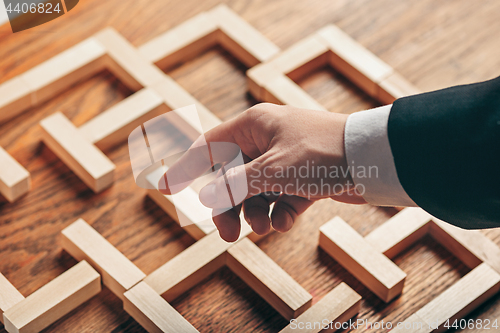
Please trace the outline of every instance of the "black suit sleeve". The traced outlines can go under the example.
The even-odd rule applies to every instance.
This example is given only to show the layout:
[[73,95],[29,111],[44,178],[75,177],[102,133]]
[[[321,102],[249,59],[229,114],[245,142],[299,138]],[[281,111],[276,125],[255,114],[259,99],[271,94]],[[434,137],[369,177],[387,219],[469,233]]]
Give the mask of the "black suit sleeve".
[[405,190],[415,203],[428,212],[438,218],[463,228],[471,229],[500,227],[500,77],[489,81],[475,84],[460,86],[399,99],[394,102],[388,121],[388,135],[399,180]]

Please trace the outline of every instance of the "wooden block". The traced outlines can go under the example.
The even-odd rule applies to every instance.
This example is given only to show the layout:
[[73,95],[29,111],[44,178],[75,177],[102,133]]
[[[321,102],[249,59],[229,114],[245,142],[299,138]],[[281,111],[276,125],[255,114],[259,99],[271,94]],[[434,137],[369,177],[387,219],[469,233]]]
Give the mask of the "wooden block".
[[29,172],[23,167],[2,148],[0,146],[0,192],[8,201],[13,202],[29,191],[31,187],[31,180]]
[[248,88],[250,92],[257,100],[261,101],[265,101],[265,84],[277,78],[283,76],[272,64],[268,63],[264,63],[253,67],[246,72],[247,76]]
[[401,293],[403,288],[406,275],[403,271],[390,260],[367,242],[351,227],[339,217],[335,217],[320,228],[319,246],[324,250],[360,281],[369,289],[385,302],[389,302]]
[[280,267],[252,242],[248,239],[243,239],[236,244],[228,249],[227,266],[272,306],[277,311],[285,318],[289,320],[298,316],[310,307],[312,303],[312,296],[304,289]]
[[42,138],[46,145],[88,186],[96,193],[101,191],[108,187],[112,184],[115,166],[99,149],[85,139],[74,125],[62,114],[58,112],[41,121],[40,124],[42,128]]
[[276,67],[279,72],[289,76],[292,80],[297,81],[314,70],[322,66],[327,64],[327,59],[326,54],[329,50],[325,45],[316,35],[312,35],[296,43],[272,59],[269,63]]
[[372,97],[378,98],[378,84],[394,72],[392,68],[350,37],[335,25],[329,25],[316,32],[319,37],[331,51],[329,60],[334,68],[351,80]]
[[455,319],[461,319],[468,314],[495,294],[500,290],[500,275],[487,264],[483,263],[474,269],[436,298],[415,313],[427,323],[436,323],[439,328],[434,332],[443,332],[447,330],[443,325],[448,318],[452,324]]
[[[226,263],[226,251],[235,243],[228,243],[221,239],[217,232],[213,232],[198,241],[146,277],[144,281],[169,302],[173,300],[225,265]],[[243,223],[239,241],[251,233],[251,229]]]
[[94,144],[101,149],[109,148],[127,139],[131,131],[146,121],[152,118],[168,111],[168,109],[163,102],[163,98],[154,91],[148,88],[145,88],[132,95],[79,127],[79,131],[86,140]]
[[488,238],[479,230],[467,230],[459,228],[434,218],[430,230],[431,235],[442,245],[450,251],[454,255],[470,268],[474,268],[484,262],[488,264],[493,269],[500,273],[500,248],[492,241]]
[[396,99],[407,96],[414,95],[421,93],[422,92],[398,73],[394,72],[386,78],[379,83],[379,90],[377,99],[382,103],[387,104],[393,103]]
[[334,332],[338,330],[335,327],[335,323],[344,323],[359,313],[362,296],[359,295],[346,284],[342,282],[339,286],[336,287],[326,295],[317,303],[302,314],[279,333],[290,333],[298,330],[302,333]]
[[[194,104],[200,119],[199,123],[188,117],[184,117],[183,113],[179,113],[180,121],[176,126],[189,138],[194,140],[202,133],[207,131],[221,124],[221,120],[212,113],[173,80],[169,77],[165,76],[162,81],[150,87],[161,96],[168,107],[172,110],[174,110]],[[200,123],[202,128],[198,128]]]
[[205,50],[213,46],[217,43],[216,34],[218,27],[209,17],[207,13],[201,13],[160,35],[139,47],[138,49],[141,55],[149,62],[154,63],[162,69],[166,69],[179,63],[184,62],[203,52]]
[[80,218],[62,231],[62,248],[78,261],[87,260],[102,276],[103,282],[114,294],[123,299],[123,293],[131,288],[143,279],[146,275],[127,258],[93,228]]
[[390,258],[393,258],[417,241],[426,234],[428,233],[431,219],[430,215],[420,208],[406,208],[397,214],[366,236],[365,240],[379,252]]
[[3,313],[18,303],[24,300],[24,296],[0,273],[0,322],[4,323],[3,318]]
[[79,263],[32,294],[22,301],[13,306],[4,313],[5,329],[11,333],[18,333],[39,332],[51,324],[76,308],[97,294],[101,291],[100,276],[87,262],[84,261]]
[[124,294],[124,310],[130,315],[145,329],[151,333],[190,332],[199,332],[168,303],[152,289],[149,285],[144,282],[140,283]]
[[107,28],[95,35],[95,39],[105,48],[108,56],[108,61],[107,66],[110,71],[132,90],[137,91],[143,88],[148,87],[162,80],[166,76],[161,70],[144,59],[139,53],[124,37],[119,34],[112,28]]
[[260,63],[268,60],[279,52],[279,48],[270,41],[254,28],[235,13],[231,9],[222,3],[209,12],[210,17],[217,25],[222,32],[219,36],[219,43],[243,63],[248,67],[252,67]]
[[279,76],[266,84],[265,87],[264,101],[274,103],[280,103],[293,106],[300,108],[323,111],[327,110],[317,102],[294,82],[286,76]]
[[0,85],[0,124],[18,115],[32,106],[32,91],[29,84],[23,78],[19,76],[5,82]]
[[[212,211],[199,203],[198,195],[189,187],[180,193],[179,193],[181,197],[176,200],[177,206],[175,206],[170,196],[164,195],[155,189],[148,190],[148,196],[156,203],[171,217],[180,225],[178,214],[180,212],[184,214],[183,219],[188,220],[197,221],[200,214],[205,214],[206,210],[210,215],[207,216],[211,219]],[[198,240],[217,229],[214,224],[208,225],[205,223],[194,223],[189,225],[183,226],[183,229],[195,239]],[[187,204],[184,205],[178,205],[181,200]],[[185,201],[183,200],[191,197],[191,199]],[[194,220],[191,218],[195,215]],[[192,206],[195,204],[196,208]]]
[[24,73],[20,77],[30,85],[35,97],[32,105],[38,105],[66,90],[72,85],[91,76],[104,69],[105,65],[104,58],[106,51],[93,37],[78,44]]

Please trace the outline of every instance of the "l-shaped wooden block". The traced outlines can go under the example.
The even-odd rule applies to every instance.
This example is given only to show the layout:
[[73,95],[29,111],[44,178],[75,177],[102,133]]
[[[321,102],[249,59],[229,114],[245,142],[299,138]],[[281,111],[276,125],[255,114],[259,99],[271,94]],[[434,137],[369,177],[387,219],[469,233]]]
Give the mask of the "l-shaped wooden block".
[[324,110],[324,108],[294,82],[313,70],[328,64],[345,76],[365,92],[382,103],[389,104],[398,98],[419,93],[417,89],[389,66],[360,44],[354,40],[335,25],[328,25],[310,36],[298,42],[269,60],[250,69],[247,73],[249,90],[255,98],[262,101],[287,104],[308,109]]
[[0,193],[10,202],[15,201],[30,190],[31,186],[31,180],[29,172],[23,167],[0,146]]
[[[18,301],[5,310],[3,317],[5,328],[9,333],[24,333],[39,332],[97,294],[101,291],[100,276],[87,262],[82,261],[29,296],[25,299],[13,293],[12,287],[7,286],[10,290],[11,295],[10,300]],[[4,294],[5,288],[5,282],[0,287],[0,293]]]

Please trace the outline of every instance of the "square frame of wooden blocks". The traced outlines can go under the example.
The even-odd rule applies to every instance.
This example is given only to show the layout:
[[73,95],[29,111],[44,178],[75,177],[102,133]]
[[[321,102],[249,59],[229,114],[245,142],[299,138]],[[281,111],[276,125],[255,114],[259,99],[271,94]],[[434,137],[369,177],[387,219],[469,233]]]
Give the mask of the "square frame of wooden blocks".
[[0,314],[3,313],[2,320],[7,331],[11,333],[20,333],[39,332],[96,295],[101,291],[101,277],[86,261],[82,261],[25,298],[0,273]]
[[261,101],[286,104],[308,109],[325,110],[325,108],[317,102],[294,82],[313,70],[328,64],[345,76],[369,95],[384,104],[389,104],[398,98],[419,93],[417,89],[389,66],[364,47],[358,43],[336,26],[332,24],[323,28],[293,45],[268,61],[254,67],[247,72],[249,90],[255,98]]
[[[41,121],[42,137],[44,141],[84,183],[95,192],[99,192],[107,188],[113,183],[114,165],[101,151],[125,140],[133,129],[153,117],[166,112],[191,104],[195,104],[203,122],[203,129],[207,130],[219,124],[220,120],[209,111],[169,77],[156,67],[144,60],[132,46],[115,31],[111,29],[105,29],[82,44],[94,48],[98,46],[102,49],[101,58],[92,58],[94,62],[100,62],[100,66],[95,65],[91,66],[96,72],[107,68],[128,86],[137,92],[84,124],[77,129],[62,113],[57,113]],[[200,135],[200,129],[192,127],[188,119],[184,119],[180,113],[180,118],[185,124],[179,128],[191,137]]]
[[[310,307],[313,297],[305,290],[251,241],[246,238],[251,232],[250,226],[243,226],[239,240],[235,243],[228,243],[222,240],[217,233],[212,233],[200,240],[146,277],[137,267],[83,220],[79,219],[62,231],[62,247],[77,260],[87,260],[103,277],[103,283],[124,302],[125,309],[144,327],[151,331],[158,331],[162,327],[167,328],[171,325],[190,326],[182,317],[175,315],[172,322],[165,320],[160,311],[175,311],[168,303],[222,267],[226,265],[281,314],[288,319],[295,318]],[[163,297],[153,297],[150,303],[146,298],[152,295],[152,292]],[[345,311],[352,310],[350,305]]]
[[140,46],[139,51],[144,58],[162,68],[166,69],[197,56],[204,51],[218,44],[228,51],[246,66],[251,67],[268,60],[279,52],[279,48],[225,5],[221,4],[206,12],[201,13]]
[[[424,331],[428,332],[435,331],[440,332],[446,329],[442,326],[448,319],[452,321],[465,316],[500,290],[500,248],[479,231],[464,230],[434,218],[419,208],[406,208],[363,238],[338,217],[327,223],[321,227],[319,245],[367,287],[387,303],[403,290],[396,282],[401,280],[400,273],[386,261],[396,256],[426,234],[430,234],[434,239],[446,248],[472,270],[450,288],[419,310],[415,314],[423,323]],[[337,227],[352,231],[343,233],[344,238],[340,239],[337,234]],[[426,330],[430,322],[438,324],[439,328]],[[391,288],[397,284],[397,289]],[[367,250],[372,251],[368,255]],[[381,271],[382,266],[385,271]]]

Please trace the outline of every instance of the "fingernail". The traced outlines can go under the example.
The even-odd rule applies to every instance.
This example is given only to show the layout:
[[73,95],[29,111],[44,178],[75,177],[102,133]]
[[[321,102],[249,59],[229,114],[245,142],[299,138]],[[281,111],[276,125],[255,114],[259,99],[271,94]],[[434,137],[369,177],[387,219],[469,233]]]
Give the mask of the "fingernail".
[[214,184],[209,184],[201,189],[199,194],[199,198],[202,204],[208,207],[210,207],[214,205],[217,201],[216,192],[216,185]]

